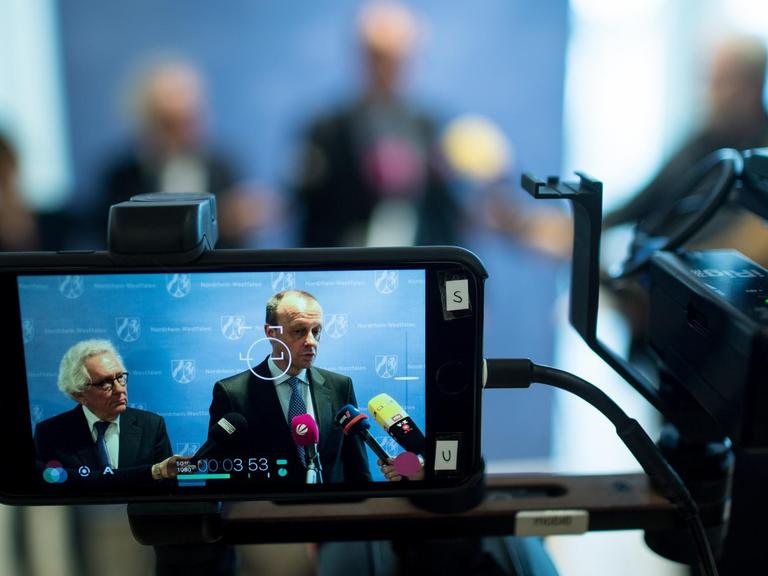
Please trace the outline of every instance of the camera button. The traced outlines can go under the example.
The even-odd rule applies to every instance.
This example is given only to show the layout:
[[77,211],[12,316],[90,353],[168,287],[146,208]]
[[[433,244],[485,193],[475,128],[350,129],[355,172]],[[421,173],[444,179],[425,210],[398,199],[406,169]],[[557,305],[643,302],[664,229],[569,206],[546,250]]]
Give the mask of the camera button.
[[466,390],[470,380],[464,362],[454,361],[448,362],[439,368],[436,377],[438,388],[443,394],[458,394]]

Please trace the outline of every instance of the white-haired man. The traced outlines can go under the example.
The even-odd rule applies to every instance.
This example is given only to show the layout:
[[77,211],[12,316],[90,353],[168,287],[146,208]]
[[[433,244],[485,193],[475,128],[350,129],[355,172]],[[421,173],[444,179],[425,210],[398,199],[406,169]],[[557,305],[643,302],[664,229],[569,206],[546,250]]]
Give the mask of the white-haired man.
[[128,407],[127,397],[128,373],[118,352],[109,340],[86,340],[77,343],[67,350],[59,365],[58,388],[79,404],[74,408],[37,424],[35,432],[35,445],[39,462],[59,461],[64,468],[78,470],[78,476],[91,479],[102,478],[106,481],[122,481],[143,483],[176,477],[176,462],[180,457],[172,455],[171,446],[163,418],[157,414]]
[[262,212],[250,189],[240,188],[238,171],[234,164],[211,140],[207,129],[205,83],[202,73],[189,62],[173,59],[159,59],[146,67],[137,79],[134,97],[134,135],[129,146],[119,151],[105,168],[100,185],[103,202],[96,206],[97,229],[106,230],[109,207],[138,194],[162,192],[209,192],[216,195],[219,209],[219,247],[239,247],[244,235],[262,223],[254,212]]

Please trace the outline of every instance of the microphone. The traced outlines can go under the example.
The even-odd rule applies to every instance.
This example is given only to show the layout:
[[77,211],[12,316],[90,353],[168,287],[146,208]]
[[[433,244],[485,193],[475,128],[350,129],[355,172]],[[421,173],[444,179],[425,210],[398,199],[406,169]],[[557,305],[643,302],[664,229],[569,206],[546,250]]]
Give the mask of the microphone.
[[388,461],[390,457],[376,440],[369,432],[370,424],[367,415],[363,414],[358,408],[349,404],[340,409],[335,418],[336,423],[343,429],[345,435],[349,436],[360,435],[378,458],[384,463]]
[[311,484],[322,483],[322,468],[317,450],[317,445],[319,441],[319,430],[315,420],[310,414],[306,413],[293,417],[291,421],[291,434],[296,445],[304,447],[307,460],[304,464],[307,468],[306,483]]
[[406,478],[418,474],[423,468],[423,463],[417,455],[411,452],[403,452],[394,458],[393,465],[398,474]]
[[381,393],[370,400],[368,404],[368,411],[374,418],[395,441],[408,452],[425,455],[426,447],[426,441],[424,435],[402,406],[386,393]]
[[194,460],[203,459],[225,447],[230,448],[240,441],[248,433],[248,424],[245,418],[241,414],[234,412],[230,412],[225,415],[210,427],[207,440],[198,450],[192,458]]

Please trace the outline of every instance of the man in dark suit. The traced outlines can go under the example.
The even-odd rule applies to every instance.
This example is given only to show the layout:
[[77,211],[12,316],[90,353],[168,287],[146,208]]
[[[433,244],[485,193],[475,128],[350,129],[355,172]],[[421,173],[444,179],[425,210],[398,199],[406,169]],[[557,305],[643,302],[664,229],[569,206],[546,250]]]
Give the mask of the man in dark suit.
[[[42,465],[56,460],[66,469],[76,472],[75,476],[88,480],[99,479],[115,482],[146,483],[175,477],[177,456],[173,456],[163,417],[156,414],[127,407],[127,388],[128,374],[119,353],[108,340],[86,340],[75,344],[65,353],[60,365],[58,383],[60,390],[78,403],[74,409],[37,423],[34,439],[38,460]],[[83,474],[83,466],[88,468],[87,474]]]
[[346,404],[357,404],[351,378],[314,367],[322,325],[322,308],[313,295],[303,291],[287,290],[273,295],[267,303],[265,333],[272,343],[272,354],[254,368],[215,383],[210,410],[210,423],[213,427],[227,413],[234,412],[242,415],[248,423],[247,434],[237,449],[246,452],[241,456],[285,458],[289,461],[290,478],[303,478],[305,453],[294,444],[289,425],[293,417],[306,413],[313,417],[319,428],[319,453],[324,482],[366,482],[371,480],[365,448],[359,437],[347,437],[335,423],[335,415]]
[[431,115],[413,106],[401,93],[406,62],[415,44],[418,26],[414,15],[404,5],[376,2],[363,8],[359,20],[359,37],[366,67],[362,94],[312,122],[304,138],[301,164],[295,195],[303,218],[300,229],[300,241],[303,246],[379,246],[453,244],[458,240],[461,220],[459,207],[451,192],[439,157],[436,153],[437,127]]

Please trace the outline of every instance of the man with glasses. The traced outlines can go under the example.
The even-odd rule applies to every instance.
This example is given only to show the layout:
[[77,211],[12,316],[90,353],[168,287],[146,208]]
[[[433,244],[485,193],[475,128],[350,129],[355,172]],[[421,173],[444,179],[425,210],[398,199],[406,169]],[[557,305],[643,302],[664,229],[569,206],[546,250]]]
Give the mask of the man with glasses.
[[43,465],[55,460],[72,471],[75,477],[134,483],[145,483],[175,478],[177,456],[173,456],[164,421],[160,415],[128,407],[127,395],[128,373],[119,354],[109,340],[85,340],[73,345],[63,356],[59,367],[58,386],[61,391],[79,404],[74,409],[37,423],[34,440],[38,459]]

